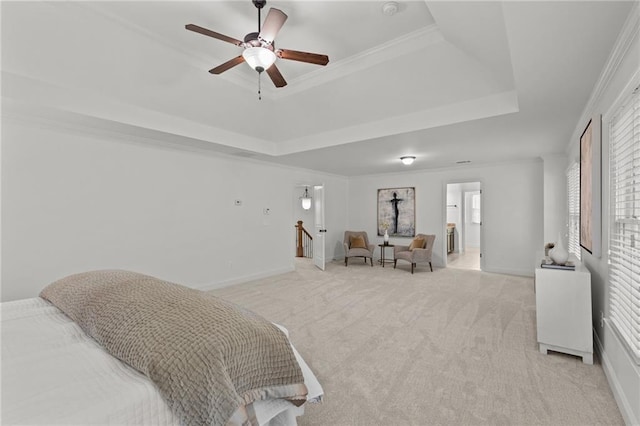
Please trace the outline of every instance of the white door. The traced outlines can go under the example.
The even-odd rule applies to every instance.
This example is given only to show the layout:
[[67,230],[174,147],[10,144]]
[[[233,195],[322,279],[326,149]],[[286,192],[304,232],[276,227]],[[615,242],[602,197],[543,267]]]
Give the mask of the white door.
[[324,271],[325,269],[325,236],[326,234],[324,212],[324,189],[323,185],[316,185],[313,189],[314,193],[313,197],[314,203],[314,211],[315,215],[314,226],[313,249],[313,254],[314,264],[320,269]]

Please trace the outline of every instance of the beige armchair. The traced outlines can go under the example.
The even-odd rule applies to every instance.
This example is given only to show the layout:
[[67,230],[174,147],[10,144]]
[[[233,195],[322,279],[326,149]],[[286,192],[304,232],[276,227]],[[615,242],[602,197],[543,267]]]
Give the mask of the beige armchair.
[[373,267],[373,256],[375,245],[369,243],[367,233],[364,231],[345,231],[343,245],[344,243],[345,257],[345,266],[348,266],[348,258],[353,257],[363,257],[366,264],[366,262],[368,257]]
[[430,267],[431,272],[433,272],[432,263],[431,265],[432,252],[435,239],[435,235],[417,234],[412,243],[408,246],[394,245],[394,270],[398,260],[404,260],[411,263],[411,272],[413,275],[415,264],[428,262]]

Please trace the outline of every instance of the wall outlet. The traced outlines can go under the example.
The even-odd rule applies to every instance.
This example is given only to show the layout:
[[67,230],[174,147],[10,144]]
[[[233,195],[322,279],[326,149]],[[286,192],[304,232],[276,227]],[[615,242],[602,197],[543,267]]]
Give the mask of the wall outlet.
[[232,269],[233,267],[232,261],[228,260],[226,263],[228,269]]

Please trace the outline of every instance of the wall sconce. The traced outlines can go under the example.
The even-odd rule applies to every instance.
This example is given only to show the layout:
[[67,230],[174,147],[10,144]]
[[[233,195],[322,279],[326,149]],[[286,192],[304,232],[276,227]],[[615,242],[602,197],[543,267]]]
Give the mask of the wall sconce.
[[309,210],[311,207],[311,198],[308,192],[308,188],[306,187],[303,195],[301,198],[302,209],[303,208],[305,210]]
[[401,160],[403,164],[407,165],[411,165],[413,163],[416,158],[415,156],[404,156],[399,158]]

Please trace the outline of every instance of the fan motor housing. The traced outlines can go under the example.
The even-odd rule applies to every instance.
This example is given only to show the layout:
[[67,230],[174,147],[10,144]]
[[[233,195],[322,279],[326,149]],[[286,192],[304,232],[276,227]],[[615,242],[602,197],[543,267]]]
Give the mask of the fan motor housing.
[[259,38],[259,32],[252,32],[245,35],[244,40],[244,47],[262,47],[274,51],[274,43],[270,43],[262,42]]
[[244,40],[245,44],[253,47],[257,47],[261,46],[261,44],[258,37],[260,33],[256,32],[252,32],[245,35]]

